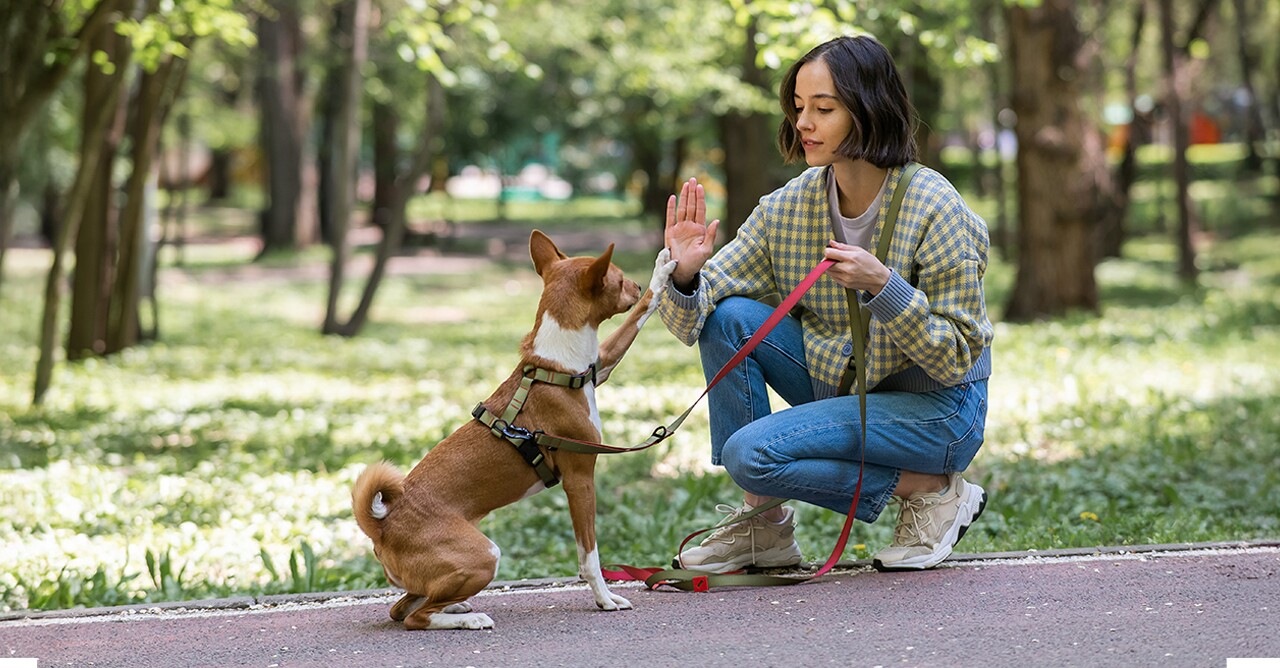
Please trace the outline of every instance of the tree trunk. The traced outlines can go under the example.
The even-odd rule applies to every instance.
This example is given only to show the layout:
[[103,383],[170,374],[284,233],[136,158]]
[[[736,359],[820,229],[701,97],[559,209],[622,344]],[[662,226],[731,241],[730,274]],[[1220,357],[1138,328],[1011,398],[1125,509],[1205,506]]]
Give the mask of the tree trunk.
[[[322,92],[318,97],[319,117],[318,121],[320,136],[324,138],[316,148],[317,210],[317,222],[320,241],[331,246],[336,242],[332,207],[334,198],[330,195],[335,187],[334,139],[339,123],[338,117],[343,103],[337,93],[338,86],[339,67],[334,66],[325,74]],[[344,5],[338,4],[333,10],[335,22],[340,21]]]
[[[18,195],[17,166],[22,158],[20,151],[31,121],[89,49],[92,42],[130,0],[98,0],[84,5],[85,18],[76,34],[68,34],[61,3],[30,2],[8,2],[0,16],[0,34],[7,36],[0,44],[0,92],[0,117],[3,121],[3,130],[0,134],[0,287],[3,283],[5,258],[12,241],[14,212]],[[63,46],[56,59],[50,43],[70,43],[75,46],[67,52]]]
[[[1000,144],[1002,130],[1001,113],[1007,104],[1006,85],[1004,79],[1006,61],[993,61],[984,67],[990,89],[990,119],[992,130],[992,145],[995,161],[991,169],[986,172],[986,189],[996,200],[996,216],[994,221],[988,221],[991,228],[991,243],[1004,258],[1010,258],[1012,250],[1010,240],[1005,167]],[[998,39],[995,23],[1002,15],[1000,11],[1001,0],[988,0],[982,4],[980,21],[983,39],[995,43]],[[976,154],[976,163],[981,164],[981,154]]]
[[12,242],[13,226],[13,217],[17,196],[17,182],[16,175],[17,147],[11,153],[6,146],[0,145],[0,289],[3,289],[5,259],[8,249]]
[[136,95],[131,125],[132,171],[126,185],[127,198],[121,221],[121,242],[116,277],[112,292],[107,328],[106,354],[112,354],[137,344],[140,336],[139,305],[142,294],[143,274],[148,246],[146,222],[147,188],[151,180],[152,166],[161,129],[185,78],[188,60],[170,56],[153,72],[144,74]]
[[[725,217],[721,222],[721,240],[732,239],[738,230],[758,204],[760,198],[775,188],[769,165],[777,162],[773,139],[776,135],[773,126],[773,120],[768,114],[731,112],[718,117],[720,143],[723,150],[726,197]],[[756,44],[757,24],[754,16],[748,24],[740,63],[743,82],[769,92],[767,75],[757,65],[758,50]]]
[[335,97],[336,112],[330,134],[326,139],[332,154],[330,169],[332,181],[326,194],[333,236],[329,291],[322,331],[327,334],[336,333],[338,328],[338,303],[350,250],[347,238],[355,196],[360,134],[360,114],[362,98],[361,69],[367,57],[369,0],[344,0],[335,7],[334,48],[342,55],[340,63],[335,67],[332,86],[329,93]]
[[1017,116],[1019,229],[1017,277],[1005,316],[1014,322],[1061,315],[1073,309],[1098,310],[1098,295],[1094,273],[1095,253],[1093,217],[1098,194],[1096,178],[1082,169],[1086,156],[1081,150],[1090,140],[1078,103],[1081,96],[1076,56],[1082,42],[1071,0],[1046,0],[1037,8],[1014,7],[1009,10],[1010,58],[1013,64],[1012,104]]
[[383,103],[374,103],[372,113],[372,128],[374,187],[373,199],[370,208],[370,221],[385,234],[387,224],[393,209],[399,199],[397,177],[399,171],[400,152],[397,145],[397,139],[401,126],[401,116],[395,106]]
[[642,217],[661,222],[665,226],[665,214],[668,197],[675,191],[668,190],[668,184],[663,183],[661,177],[662,143],[650,133],[637,133],[633,135],[631,143],[634,167],[645,175],[645,184],[641,194]]
[[336,324],[330,333],[346,337],[356,336],[365,324],[390,258],[400,249],[407,225],[406,207],[416,190],[416,185],[432,165],[436,156],[440,153],[440,143],[446,121],[444,89],[434,76],[429,76],[427,84],[427,99],[426,122],[418,149],[408,169],[395,179],[392,191],[384,199],[389,203],[384,211],[383,235],[376,250],[374,266],[362,292],[361,298],[351,317],[344,323]]
[[1261,114],[1261,109],[1254,84],[1254,60],[1251,43],[1249,39],[1249,16],[1245,0],[1234,0],[1234,6],[1236,22],[1236,38],[1241,75],[1241,86],[1247,95],[1248,101],[1245,111],[1246,117],[1246,140],[1248,151],[1245,163],[1246,170],[1252,173],[1261,172],[1262,160],[1259,151],[1265,140],[1265,134]]
[[1149,115],[1137,108],[1138,89],[1136,71],[1137,60],[1146,21],[1146,0],[1138,0],[1134,6],[1133,25],[1129,51],[1125,64],[1125,89],[1131,117],[1126,133],[1122,158],[1117,167],[1115,179],[1115,206],[1100,220],[1099,233],[1099,258],[1120,257],[1126,237],[1125,224],[1131,200],[1131,189],[1136,177],[1136,148],[1148,139],[1150,131]]
[[1196,239],[1198,232],[1189,200],[1189,169],[1186,156],[1186,150],[1189,143],[1188,127],[1184,120],[1181,104],[1181,95],[1177,83],[1177,57],[1175,52],[1174,27],[1172,0],[1160,0],[1161,41],[1166,90],[1166,116],[1171,125],[1174,142],[1174,159],[1175,201],[1178,217],[1178,276],[1185,282],[1194,283],[1197,277],[1196,256]]
[[720,139],[724,154],[724,170],[726,194],[725,217],[721,223],[720,242],[734,238],[737,231],[758,204],[760,198],[772,190],[772,181],[765,166],[776,153],[768,140],[771,136],[769,118],[762,114],[746,114],[730,113],[719,117]]
[[306,134],[301,65],[298,61],[301,50],[301,31],[297,12],[291,0],[275,3],[278,13],[278,20],[259,17],[257,29],[261,56],[261,71],[257,82],[261,113],[260,141],[265,162],[264,189],[267,196],[267,206],[261,214],[262,252],[297,249],[298,245],[298,230],[303,201],[303,146]]
[[[96,163],[90,165],[88,199],[73,239],[76,258],[71,290],[70,324],[65,348],[68,361],[82,359],[104,353],[107,315],[119,238],[118,231],[116,186],[114,169],[117,151],[124,136],[127,102],[120,92],[130,67],[121,64],[110,74],[95,66],[88,67],[84,76],[84,107],[81,123],[88,128],[102,108],[110,109],[111,118]],[[108,54],[115,64],[127,58],[128,43],[118,35],[106,34],[96,38],[95,49]]]
[[[67,198],[65,222],[59,229],[52,248],[52,264],[47,276],[38,357],[33,390],[33,405],[41,405],[51,384],[63,283],[66,248],[76,236],[86,208],[92,177],[102,153],[107,128],[123,86],[122,80],[117,80],[117,84],[109,91],[102,105],[96,108],[83,127],[78,170]],[[117,70],[127,70],[131,53],[127,51],[116,63]]]
[[942,109],[942,96],[943,86],[928,58],[927,51],[914,35],[903,34],[891,41],[896,62],[913,105],[920,120],[915,126],[915,138],[918,150],[918,161],[941,171],[941,140],[931,132]]

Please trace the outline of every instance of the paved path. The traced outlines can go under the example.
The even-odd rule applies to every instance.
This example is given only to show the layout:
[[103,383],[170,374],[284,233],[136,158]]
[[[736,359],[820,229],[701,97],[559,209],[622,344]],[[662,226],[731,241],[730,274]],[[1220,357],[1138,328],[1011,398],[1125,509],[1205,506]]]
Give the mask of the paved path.
[[633,611],[598,613],[585,587],[571,583],[489,590],[472,601],[493,617],[497,628],[485,631],[408,632],[385,616],[393,597],[383,593],[316,601],[239,599],[215,602],[223,608],[83,611],[76,616],[37,616],[0,622],[0,657],[37,657],[41,666],[640,666],[1225,666],[1227,657],[1280,657],[1280,547],[1273,545],[1021,558],[960,557],[931,572],[882,574],[857,566],[796,587],[719,590],[701,594],[618,588],[636,605]]

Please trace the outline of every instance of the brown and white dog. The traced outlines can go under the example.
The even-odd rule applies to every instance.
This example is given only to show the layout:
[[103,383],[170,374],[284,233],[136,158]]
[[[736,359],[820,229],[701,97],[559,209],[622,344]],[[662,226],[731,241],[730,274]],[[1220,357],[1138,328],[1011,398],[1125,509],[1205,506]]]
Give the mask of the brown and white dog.
[[[547,486],[511,444],[473,419],[436,445],[406,477],[386,461],[369,467],[356,480],[352,492],[354,515],[361,529],[370,537],[389,582],[408,592],[390,610],[391,617],[411,629],[482,629],[494,626],[489,615],[473,612],[468,600],[494,579],[500,558],[499,548],[477,528],[477,523],[492,511],[542,491]],[[483,403],[489,410],[501,413],[519,388],[527,365],[573,375],[586,373],[594,362],[597,366],[595,380],[576,389],[545,383],[534,383],[516,422],[525,429],[599,443],[602,431],[593,386],[608,377],[653,311],[675,265],[665,248],[658,256],[648,290],[641,297],[641,288],[611,262],[613,245],[599,258],[567,258],[544,233],[534,230],[529,243],[533,263],[544,284],[533,330],[521,341],[521,360],[509,378]],[[541,448],[543,455],[563,481],[577,544],[579,574],[589,586],[599,609],[607,610],[629,609],[632,603],[609,590],[602,575],[596,541],[594,469],[596,455]],[[600,345],[597,332],[602,321],[634,307],[624,323]]]

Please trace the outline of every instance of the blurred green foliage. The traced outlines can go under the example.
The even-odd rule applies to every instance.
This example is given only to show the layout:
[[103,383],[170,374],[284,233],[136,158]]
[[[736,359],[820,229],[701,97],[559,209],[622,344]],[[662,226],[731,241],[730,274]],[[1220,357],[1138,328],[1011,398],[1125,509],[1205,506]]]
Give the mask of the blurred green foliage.
[[[350,516],[349,487],[363,466],[383,458],[407,468],[456,427],[516,362],[516,347],[532,321],[540,284],[528,264],[434,257],[388,278],[366,333],[351,340],[318,336],[324,288],[312,270],[326,259],[309,253],[250,265],[253,248],[227,243],[189,246],[184,268],[165,267],[160,286],[161,341],[108,358],[63,365],[43,408],[28,407],[41,279],[48,257],[38,250],[15,250],[0,304],[0,605],[9,608],[46,608],[384,586],[383,574]],[[1280,232],[1265,214],[1274,181],[1204,181],[1201,204],[1211,215],[1200,287],[1186,288],[1175,279],[1175,251],[1167,235],[1137,235],[1121,258],[1098,267],[1104,313],[1029,324],[998,322],[1014,266],[995,256],[988,274],[988,301],[997,324],[987,443],[968,475],[992,493],[988,511],[961,543],[961,551],[994,551],[1280,537],[1280,414],[1273,409],[1280,398]],[[683,535],[717,521],[714,505],[736,500],[731,480],[706,464],[706,407],[695,411],[675,438],[647,452],[601,459],[598,478],[602,560],[650,565],[667,563]],[[683,410],[703,386],[696,355],[653,323],[598,396],[608,441],[635,444]],[[577,559],[563,494],[555,489],[493,514],[481,527],[504,550],[499,579],[573,575]],[[510,227],[598,231],[603,239],[627,237],[648,228],[631,206],[582,201],[577,225],[544,202]],[[805,558],[824,559],[843,519],[833,512],[796,504]],[[858,525],[847,558],[865,557],[889,541],[894,517],[887,512],[873,526]],[[619,252],[618,261],[637,280],[648,276],[650,252]],[[1133,225],[1154,230],[1152,193],[1139,193]]]

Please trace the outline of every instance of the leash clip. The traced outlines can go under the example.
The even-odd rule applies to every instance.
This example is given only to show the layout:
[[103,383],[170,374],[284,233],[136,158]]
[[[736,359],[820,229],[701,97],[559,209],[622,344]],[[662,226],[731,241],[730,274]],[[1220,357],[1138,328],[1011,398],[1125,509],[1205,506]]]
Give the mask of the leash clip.
[[495,422],[495,429],[497,426],[497,422],[501,421],[503,424],[501,431],[502,435],[509,439],[516,439],[524,441],[532,440],[535,436],[533,432],[525,428],[499,420]]

